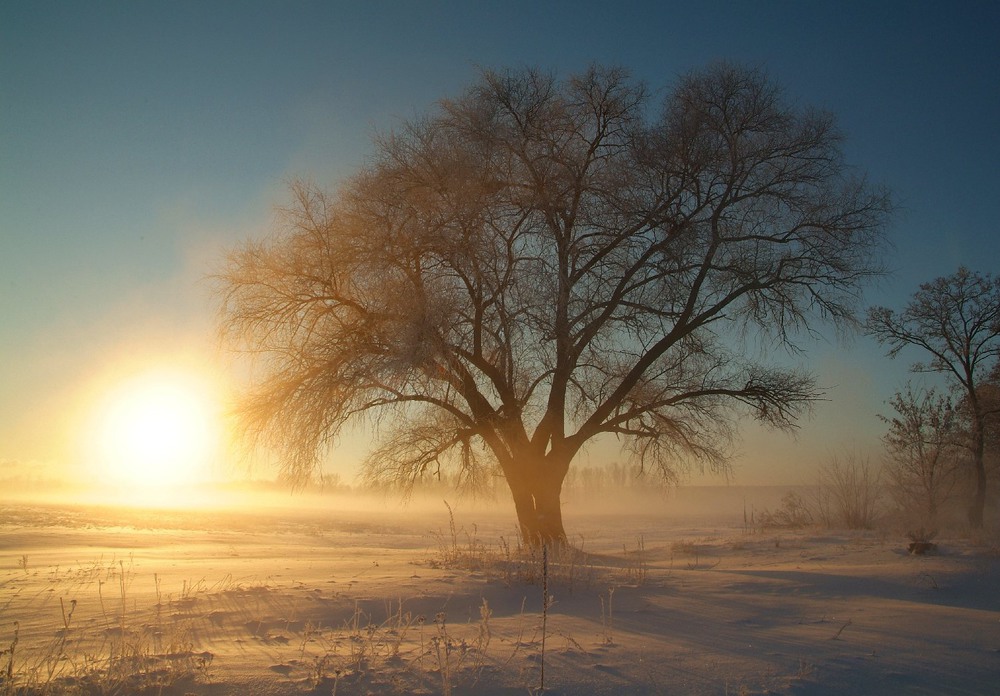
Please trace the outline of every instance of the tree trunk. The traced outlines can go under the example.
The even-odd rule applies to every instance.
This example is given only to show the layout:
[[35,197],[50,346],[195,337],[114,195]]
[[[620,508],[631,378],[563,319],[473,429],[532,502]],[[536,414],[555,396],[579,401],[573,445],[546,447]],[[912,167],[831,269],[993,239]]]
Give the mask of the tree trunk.
[[561,509],[561,488],[568,466],[555,463],[547,459],[535,460],[534,466],[524,460],[519,460],[517,476],[508,475],[507,480],[514,502],[522,540],[529,547],[538,548],[544,545],[560,546],[566,543],[567,537],[563,524]]
[[986,477],[985,468],[982,459],[976,463],[976,486],[971,505],[968,512],[968,519],[971,527],[975,529],[981,529],[983,526],[986,495]]
[[984,511],[986,495],[986,476],[984,460],[985,440],[985,429],[983,418],[977,411],[974,418],[973,429],[973,460],[976,479],[976,487],[968,513],[968,518],[970,525],[974,530],[983,528]]

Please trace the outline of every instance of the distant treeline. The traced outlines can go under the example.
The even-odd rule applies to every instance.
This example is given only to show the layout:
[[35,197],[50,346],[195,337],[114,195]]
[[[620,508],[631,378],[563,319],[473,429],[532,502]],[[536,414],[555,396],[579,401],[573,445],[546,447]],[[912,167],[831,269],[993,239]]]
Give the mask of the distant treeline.
[[[564,481],[562,491],[564,500],[584,501],[597,496],[606,497],[609,492],[626,492],[636,495],[661,495],[669,488],[668,484],[655,476],[641,473],[638,467],[616,462],[606,464],[571,468]],[[491,501],[502,500],[509,496],[509,491],[500,472],[480,476],[472,481],[460,472],[440,472],[426,475],[412,482],[410,492],[415,495],[458,495]],[[352,486],[345,485],[339,477],[335,475],[322,482],[318,481],[310,485],[310,490],[373,492],[390,492],[399,490],[397,486],[359,484]]]

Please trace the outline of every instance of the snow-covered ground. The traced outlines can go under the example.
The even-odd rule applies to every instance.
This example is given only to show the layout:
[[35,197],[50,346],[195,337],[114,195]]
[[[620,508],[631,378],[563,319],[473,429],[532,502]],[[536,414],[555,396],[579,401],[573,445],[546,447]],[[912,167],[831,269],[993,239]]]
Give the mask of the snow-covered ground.
[[597,512],[588,504],[566,505],[566,527],[578,553],[550,558],[545,616],[541,564],[516,563],[516,535],[510,509],[486,510],[471,502],[455,502],[453,519],[442,502],[411,507],[329,498],[317,506],[297,497],[251,508],[145,511],[125,508],[12,502],[0,504],[0,694],[32,686],[52,693],[94,687],[94,692],[185,694],[522,694],[540,690],[553,694],[991,694],[1000,689],[1000,555],[996,537],[938,538],[937,554],[913,557],[899,532],[764,531],[744,525],[746,492],[711,496],[703,491],[689,500],[664,499],[661,513],[637,506],[630,512]]

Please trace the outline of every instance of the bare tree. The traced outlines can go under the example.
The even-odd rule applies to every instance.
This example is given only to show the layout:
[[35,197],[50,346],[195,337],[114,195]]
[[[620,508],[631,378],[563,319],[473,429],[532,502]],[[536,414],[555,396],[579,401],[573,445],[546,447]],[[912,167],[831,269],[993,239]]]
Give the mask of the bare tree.
[[895,413],[891,416],[879,416],[889,427],[883,438],[887,452],[886,471],[898,503],[905,510],[919,509],[924,524],[935,527],[941,506],[951,498],[958,480],[957,476],[964,453],[961,420],[949,400],[932,389],[915,393],[909,385],[904,392],[897,392],[889,403]]
[[820,467],[816,497],[816,504],[819,517],[827,525],[842,524],[849,529],[872,529],[880,514],[883,491],[882,470],[872,466],[868,457],[857,453],[849,453],[842,459],[834,455]]
[[[986,415],[984,423],[984,467],[988,477],[1000,475],[1000,361],[998,361],[984,383],[979,384],[977,390],[981,407]],[[967,411],[966,405],[962,403],[959,410],[963,413]]]
[[960,391],[967,404],[971,428],[969,445],[976,484],[968,512],[969,523],[974,527],[982,528],[987,484],[984,451],[986,421],[996,410],[980,398],[979,385],[996,365],[1000,350],[1000,280],[960,267],[956,273],[921,285],[906,308],[899,314],[885,307],[875,307],[869,310],[867,329],[882,344],[889,346],[888,355],[894,359],[904,347],[915,346],[931,354],[929,363],[916,363],[911,369],[916,372],[936,372],[945,374]]
[[[1000,359],[986,378],[976,381],[976,405],[983,416],[983,472],[988,486],[1000,473]],[[966,394],[956,399],[955,411],[961,437],[960,441],[967,451],[965,457],[964,476],[961,483],[971,500],[976,494],[976,488],[979,477],[976,468],[971,465],[975,448],[975,407]],[[991,497],[988,490],[984,497],[987,505]]]
[[615,436],[637,464],[671,477],[691,463],[723,470],[736,417],[747,410],[766,424],[787,429],[819,393],[810,374],[769,365],[754,346],[796,348],[794,340],[820,316],[842,326],[850,324],[862,285],[881,270],[882,233],[889,209],[887,193],[849,175],[831,115],[789,107],[773,84],[756,70],[720,65],[681,78],[655,115],[646,91],[622,70],[595,67],[563,81],[537,71],[486,72],[464,94],[376,142],[375,159],[332,196],[299,184],[282,229],[265,242],[249,242],[232,252],[221,278],[223,334],[257,358],[257,380],[242,401],[247,433],[286,452],[286,471],[307,476],[332,438],[353,418],[368,417],[383,438],[366,463],[366,476],[407,484],[452,463],[472,481],[499,472],[510,489],[524,539],[531,544],[565,541],[559,491],[574,458],[594,437]]

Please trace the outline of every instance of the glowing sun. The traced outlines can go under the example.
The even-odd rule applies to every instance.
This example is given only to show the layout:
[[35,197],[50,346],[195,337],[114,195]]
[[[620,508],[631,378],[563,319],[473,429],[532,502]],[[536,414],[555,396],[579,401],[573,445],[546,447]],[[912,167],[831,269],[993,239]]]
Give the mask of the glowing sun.
[[102,480],[117,487],[148,490],[193,486],[209,479],[220,440],[218,399],[208,383],[192,374],[169,371],[152,371],[135,376],[121,383],[109,392],[98,422],[97,440]]

